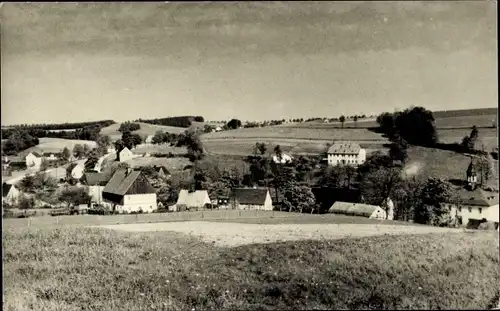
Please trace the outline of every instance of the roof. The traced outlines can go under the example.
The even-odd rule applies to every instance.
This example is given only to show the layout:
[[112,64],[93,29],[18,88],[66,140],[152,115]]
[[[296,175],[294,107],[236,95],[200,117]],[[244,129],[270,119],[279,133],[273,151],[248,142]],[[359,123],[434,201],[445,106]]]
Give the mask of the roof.
[[101,186],[106,185],[107,181],[106,179],[106,175],[103,173],[84,173],[82,177],[82,181],[85,185],[90,186],[95,186],[99,185]]
[[132,153],[132,151],[126,147],[125,147],[118,153],[121,153],[125,151],[125,152]]
[[169,171],[165,166],[161,166],[163,165],[157,166],[155,164],[154,169],[155,171],[159,173],[160,169],[163,169],[163,172],[168,175],[169,174],[171,173]]
[[268,191],[268,188],[234,188],[232,194],[235,199],[241,204],[258,205],[264,205]]
[[10,184],[3,183],[2,188],[2,197],[6,197],[10,190],[13,186],[14,185]]
[[202,207],[207,203],[211,203],[210,198],[207,191],[205,190],[198,190],[193,192],[189,192],[189,191],[184,189],[179,192],[179,196],[177,201],[177,205],[185,205],[188,207]]
[[494,192],[486,191],[480,188],[476,188],[474,191],[470,191],[464,188],[460,188],[457,192],[458,197],[459,197],[461,204],[465,205],[476,206],[480,206],[487,207],[499,204],[499,197],[498,193]]
[[467,175],[470,175],[476,172],[475,167],[472,161],[471,161],[468,167],[466,173],[467,171]]
[[[141,175],[141,172],[133,170],[128,174],[126,169],[122,169],[117,171],[116,171],[103,190],[103,194],[106,193],[122,196],[126,194],[131,187]],[[140,193],[155,193],[154,188],[149,185],[145,189],[141,189]]]
[[41,154],[35,151],[34,151],[30,152],[30,153],[37,157],[41,157]]
[[359,203],[353,203],[337,201],[331,207],[328,212],[331,213],[337,213],[349,215],[361,216],[370,217],[376,210],[380,208],[379,206],[365,204]]
[[345,142],[341,143],[334,143],[328,150],[328,154],[359,154],[361,148],[359,144],[350,142]]

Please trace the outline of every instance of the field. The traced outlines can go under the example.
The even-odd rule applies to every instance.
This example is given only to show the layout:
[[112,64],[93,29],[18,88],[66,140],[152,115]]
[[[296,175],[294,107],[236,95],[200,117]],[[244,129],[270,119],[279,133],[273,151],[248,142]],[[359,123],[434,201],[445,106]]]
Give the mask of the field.
[[[133,132],[143,136],[153,135],[159,130],[166,132],[178,134],[185,131],[186,128],[166,126],[156,125],[145,123],[140,122],[136,122],[142,127],[138,130]],[[101,129],[100,133],[103,135],[108,135],[112,140],[121,139],[122,133],[118,131],[119,127],[120,127],[121,123],[117,123]]]
[[[487,309],[497,304],[499,292],[496,284],[500,276],[499,261],[498,234],[489,232],[468,232],[377,236],[335,240],[308,240],[311,235],[297,237],[305,240],[226,247],[224,243],[207,243],[195,236],[173,231],[157,232],[125,232],[106,229],[63,226],[50,228],[33,226],[29,228],[4,228],[2,241],[4,253],[4,310],[122,310],[307,309]],[[216,224],[206,223],[202,230],[220,233],[223,227],[227,232],[220,237],[227,240],[230,235],[244,236],[259,231],[240,224],[236,226],[220,222]],[[372,225],[370,234],[376,233],[377,227]],[[191,229],[197,231],[199,224]]]
[[171,158],[167,158],[145,157],[138,157],[126,162],[128,164],[132,167],[146,166],[155,165],[162,165],[168,168],[171,172],[174,171],[183,170],[185,166],[190,164],[189,159],[181,157]]
[[159,145],[147,144],[149,145],[144,144],[144,145],[137,146],[136,148],[132,149],[132,152],[138,154],[142,154],[147,152],[151,154],[157,153],[162,154],[168,154],[170,153],[178,155],[179,154],[186,154],[187,152],[187,148],[185,147],[175,147],[167,145]]
[[76,144],[81,144],[79,145],[87,144],[90,148],[94,148],[97,146],[95,141],[75,140],[55,138],[49,138],[45,137],[43,138],[39,138],[39,144],[22,152],[27,154],[32,151],[35,151],[45,153],[52,153],[61,152],[66,146],[71,152]]

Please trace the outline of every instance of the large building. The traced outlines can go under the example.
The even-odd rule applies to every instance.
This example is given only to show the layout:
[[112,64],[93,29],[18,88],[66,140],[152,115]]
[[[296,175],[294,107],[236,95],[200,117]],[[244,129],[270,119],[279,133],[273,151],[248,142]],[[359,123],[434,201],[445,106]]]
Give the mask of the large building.
[[477,176],[475,166],[471,160],[466,172],[466,187],[461,187],[456,190],[458,200],[454,202],[447,202],[443,203],[446,208],[448,208],[451,218],[455,220],[458,225],[468,226],[472,223],[489,222],[495,224],[496,229],[498,230],[499,218],[499,197],[498,192],[487,191],[482,189],[477,186]]
[[233,188],[230,200],[230,205],[233,209],[254,210],[273,210],[273,204],[271,196],[267,188]]
[[327,152],[328,156],[327,160],[329,165],[333,166],[340,165],[347,165],[356,166],[361,164],[366,161],[366,149],[361,148],[359,144],[350,142],[343,142],[341,143],[335,143],[329,148]]
[[344,215],[365,217],[373,219],[388,219],[388,216],[386,212],[382,207],[378,206],[359,203],[355,203],[336,201],[331,207],[327,213],[343,214]]
[[145,213],[150,213],[157,209],[157,200],[156,191],[150,184],[140,171],[136,171],[130,168],[119,170],[115,173],[103,189],[102,197],[104,201],[112,206],[113,210],[119,213],[128,213],[141,211]]
[[198,190],[191,192],[185,189],[184,189],[179,192],[177,203],[172,207],[171,211],[181,211],[187,209],[187,210],[207,208],[212,204],[212,202],[207,191],[205,190]]

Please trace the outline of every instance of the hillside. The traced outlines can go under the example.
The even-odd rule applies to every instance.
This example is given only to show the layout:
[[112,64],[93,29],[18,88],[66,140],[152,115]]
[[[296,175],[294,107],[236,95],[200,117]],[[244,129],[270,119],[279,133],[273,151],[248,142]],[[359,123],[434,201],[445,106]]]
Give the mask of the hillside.
[[74,146],[78,144],[82,145],[87,144],[91,149],[97,147],[97,143],[93,141],[79,140],[74,140],[55,138],[39,138],[39,144],[23,151],[22,154],[27,154],[30,152],[34,151],[42,153],[54,153],[61,152],[66,146],[69,150],[73,150]]
[[[186,128],[176,127],[157,125],[139,122],[133,122],[140,124],[141,128],[139,130],[132,132],[138,134],[142,136],[154,135],[156,131],[161,130],[166,132],[178,134],[187,130]],[[108,135],[113,140],[121,138],[122,133],[117,130],[120,128],[121,123],[117,123],[110,126],[101,129],[101,135]]]

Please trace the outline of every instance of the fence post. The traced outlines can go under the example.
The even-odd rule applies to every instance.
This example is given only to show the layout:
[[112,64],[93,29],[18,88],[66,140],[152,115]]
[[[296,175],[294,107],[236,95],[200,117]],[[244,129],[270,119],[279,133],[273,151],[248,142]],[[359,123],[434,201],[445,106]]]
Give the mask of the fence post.
[[59,224],[59,216],[56,216],[56,224]]
[[202,221],[204,218],[204,211],[202,209]]
[[30,226],[31,220],[29,217],[27,217],[28,221],[28,228]]

